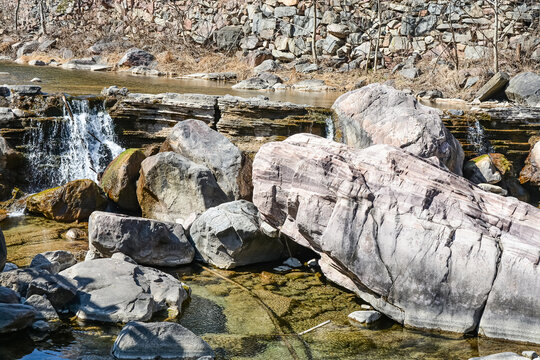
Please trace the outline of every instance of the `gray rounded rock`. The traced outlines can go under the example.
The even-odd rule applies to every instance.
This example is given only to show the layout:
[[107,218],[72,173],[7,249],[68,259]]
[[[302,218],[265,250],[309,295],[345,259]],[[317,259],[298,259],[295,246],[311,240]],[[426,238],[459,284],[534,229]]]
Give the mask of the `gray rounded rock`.
[[125,360],[141,360],[166,359],[185,360],[199,359],[210,360],[215,358],[214,352],[210,346],[202,339],[178,323],[166,322],[147,323],[137,322],[129,322],[120,332],[112,348],[112,354],[115,358]]
[[102,212],[93,212],[89,219],[89,242],[91,250],[95,250],[104,257],[109,257],[116,253],[122,253],[130,257],[137,263],[145,265],[162,266],[177,266],[192,263],[195,251],[185,234],[183,226],[179,224],[117,214]]
[[279,259],[283,251],[283,245],[278,239],[269,237],[262,232],[257,208],[251,202],[240,200],[220,205],[208,210],[199,217],[192,225],[190,229],[190,234],[201,259],[215,266],[228,269],[240,266]]

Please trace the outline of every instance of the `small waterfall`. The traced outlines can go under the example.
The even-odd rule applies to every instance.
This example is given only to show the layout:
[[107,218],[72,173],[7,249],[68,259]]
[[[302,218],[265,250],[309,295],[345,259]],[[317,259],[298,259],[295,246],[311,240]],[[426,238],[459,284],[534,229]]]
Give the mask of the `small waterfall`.
[[89,100],[73,100],[69,103],[70,109],[64,108],[64,115],[62,119],[42,120],[35,120],[31,125],[32,129],[25,142],[28,148],[29,172],[32,177],[29,182],[31,190],[36,191],[61,185],[76,179],[90,179],[96,181],[99,173],[118,155],[123,151],[116,141],[112,120],[102,107],[91,108]]
[[489,153],[494,151],[491,145],[487,139],[483,128],[479,121],[475,120],[473,124],[468,127],[467,134],[467,139],[468,143],[472,145],[474,152],[478,155]]
[[335,133],[334,124],[332,117],[330,116],[325,119],[326,127],[326,138],[330,140],[334,140]]

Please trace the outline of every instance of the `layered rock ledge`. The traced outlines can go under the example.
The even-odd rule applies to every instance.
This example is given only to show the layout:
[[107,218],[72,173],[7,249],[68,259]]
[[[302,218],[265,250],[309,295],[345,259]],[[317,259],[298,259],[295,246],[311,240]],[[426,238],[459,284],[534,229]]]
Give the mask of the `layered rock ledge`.
[[359,151],[312,135],[300,134],[281,142],[263,145],[255,158],[253,171],[254,201],[264,219],[300,244],[307,246],[321,254],[321,268],[330,279],[356,293],[386,315],[407,326],[463,333],[477,333],[490,337],[529,342],[540,343],[540,314],[538,310],[540,287],[540,210],[520,201],[485,192],[465,179],[402,150],[386,145],[376,145]]

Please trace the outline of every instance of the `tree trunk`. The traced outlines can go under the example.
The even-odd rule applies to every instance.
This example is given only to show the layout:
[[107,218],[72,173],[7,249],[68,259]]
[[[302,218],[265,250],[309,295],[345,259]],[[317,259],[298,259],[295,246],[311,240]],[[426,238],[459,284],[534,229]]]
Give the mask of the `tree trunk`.
[[17,0],[16,8],[15,13],[15,29],[17,32],[18,28],[18,22],[20,6],[20,1],[22,0]]
[[312,54],[314,63],[318,65],[318,59],[316,46],[316,42],[317,22],[317,0],[313,0],[313,23],[312,46]]
[[41,0],[40,3],[40,14],[41,32],[42,34],[46,34],[47,33],[46,30],[45,17],[44,13],[45,9],[44,10],[45,5],[44,4],[44,0]]
[[493,40],[494,54],[494,70],[496,74],[499,70],[499,61],[498,46],[499,38],[498,40],[499,34],[498,36],[499,24],[499,0],[494,0],[495,15],[494,24],[495,27]]
[[381,4],[380,0],[377,0],[377,7],[378,17],[377,15],[378,21],[378,26],[377,37],[375,45],[375,54],[374,65],[373,69],[375,73],[377,71],[378,61],[379,46],[381,33],[382,24],[381,23]]

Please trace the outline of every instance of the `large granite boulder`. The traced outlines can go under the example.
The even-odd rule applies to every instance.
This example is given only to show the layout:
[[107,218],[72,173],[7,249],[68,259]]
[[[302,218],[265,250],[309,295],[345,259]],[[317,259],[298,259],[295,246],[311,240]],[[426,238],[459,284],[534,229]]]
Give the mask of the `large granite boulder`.
[[505,92],[508,98],[509,99],[517,103],[528,106],[540,106],[540,75],[530,72],[523,72],[511,78]]
[[19,304],[8,304],[0,303],[0,334],[15,332],[24,329],[28,327],[33,323],[36,313],[33,307],[31,306]]
[[130,257],[139,264],[154,266],[177,266],[191,263],[195,252],[193,247],[187,238],[182,225],[178,224],[103,212],[94,212],[89,219],[89,244],[91,249],[98,252],[102,257],[109,257],[116,253],[120,252]]
[[[242,184],[246,170],[251,170],[250,166],[243,166],[243,153],[223,135],[212,129],[202,121],[192,119],[180,122],[175,126],[162,147],[163,151],[173,151],[198,164],[204,165],[211,170],[215,177],[219,185],[230,201],[242,198],[250,198],[251,192],[251,182],[248,184]],[[245,190],[243,194],[241,190]]]
[[31,196],[27,200],[27,210],[30,212],[40,214],[50,219],[63,222],[86,221],[92,212],[98,210],[103,210],[107,204],[107,198],[99,186],[91,180],[85,179],[83,180],[76,180],[59,187],[46,190]]
[[228,269],[244,265],[277,260],[283,254],[283,244],[276,238],[270,238],[261,231],[261,227],[258,210],[252,203],[243,200],[223,204],[208,210],[194,221],[190,229],[190,234],[198,252],[198,256],[204,261],[220,268]]
[[4,236],[1,230],[0,231],[0,273],[3,270],[7,259],[7,248]]
[[212,349],[204,340],[187,329],[178,323],[166,322],[143,323],[133,321],[124,326],[118,336],[113,346],[111,353],[117,359],[135,360],[142,359],[167,359],[184,360],[199,359],[210,360],[214,359],[214,353]]
[[96,259],[82,262],[59,273],[68,279],[78,290],[77,301],[73,303],[72,309],[80,319],[110,323],[125,322],[136,320],[145,321],[149,320],[155,312],[167,310],[178,314],[181,310],[183,302],[189,297],[187,286],[170,275],[158,270],[141,266],[119,259]]
[[117,204],[120,208],[134,213],[140,210],[136,193],[136,183],[139,177],[140,167],[142,162],[146,157],[143,151],[139,149],[128,149],[123,152],[110,163],[105,170],[101,179],[100,184],[107,196]]
[[320,265],[327,277],[358,294],[375,308],[398,322],[411,327],[466,333],[477,331],[484,336],[540,343],[540,314],[537,310],[540,285],[540,210],[518,200],[484,192],[467,180],[448,171],[438,165],[388,145],[378,145],[360,150],[310,135],[296,135],[280,143],[271,143],[263,146],[254,160],[254,201],[264,220],[302,245],[310,247],[321,255]]
[[172,152],[164,152],[147,158],[142,162],[140,176],[137,185],[137,197],[142,210],[143,217],[172,222],[183,222],[193,214],[201,214],[209,208],[216,206],[227,201],[227,196],[218,185],[214,176],[206,166],[199,165],[179,154]]
[[415,155],[425,158],[436,157],[447,167],[456,174],[461,175],[464,157],[464,153],[460,144],[446,128],[442,121],[438,110],[422,105],[413,96],[385,85],[374,83],[344,94],[337,99],[332,107],[336,115],[337,126],[346,144],[355,148],[362,149],[375,144],[386,144],[401,148]]
[[36,313],[35,320],[45,320],[52,321],[59,320],[58,314],[49,300],[45,296],[41,295],[34,295],[25,300],[24,304],[31,306],[35,309]]

